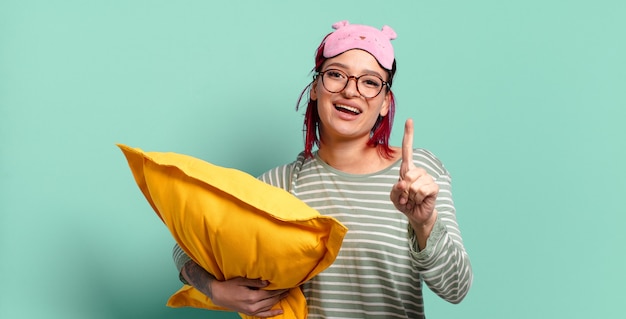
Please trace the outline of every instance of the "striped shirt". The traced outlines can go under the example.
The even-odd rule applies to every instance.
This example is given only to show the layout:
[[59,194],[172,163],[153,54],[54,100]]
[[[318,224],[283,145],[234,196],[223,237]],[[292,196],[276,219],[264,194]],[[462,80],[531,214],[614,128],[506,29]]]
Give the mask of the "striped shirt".
[[[424,168],[435,180],[440,188],[436,204],[438,218],[424,250],[419,251],[415,236],[405,216],[395,208],[389,197],[392,186],[398,181],[401,160],[381,171],[372,174],[358,175],[341,172],[329,166],[316,155],[306,160],[302,152],[293,163],[277,167],[263,174],[259,179],[271,185],[285,189],[324,215],[332,216],[346,226],[348,230],[337,258],[331,266],[301,287],[308,303],[309,319],[328,318],[425,318],[422,291],[422,281],[437,295],[450,302],[457,303],[464,298],[472,283],[472,271],[468,256],[464,248],[456,219],[451,190],[451,180],[448,172],[434,155],[423,149],[415,149],[413,155],[414,166]],[[174,250],[174,258],[179,269],[189,259],[177,245]]]
[[372,174],[358,175],[341,172],[326,164],[315,153],[313,158],[305,159],[301,153],[295,162],[272,169],[259,178],[265,182],[288,191],[322,214],[334,217],[348,228],[342,247],[336,260],[330,267],[302,286],[308,305],[310,319],[323,318],[425,318],[422,293],[422,280],[434,292],[449,302],[458,303],[464,298],[472,282],[472,271],[468,256],[464,248],[456,217],[451,191],[451,180],[448,172],[433,154],[423,149],[415,149],[413,155],[414,164],[425,169],[435,180],[440,188],[436,204],[438,219],[424,249],[418,252],[416,238],[405,216],[395,208],[389,197],[392,186],[398,181],[401,160],[381,171]]

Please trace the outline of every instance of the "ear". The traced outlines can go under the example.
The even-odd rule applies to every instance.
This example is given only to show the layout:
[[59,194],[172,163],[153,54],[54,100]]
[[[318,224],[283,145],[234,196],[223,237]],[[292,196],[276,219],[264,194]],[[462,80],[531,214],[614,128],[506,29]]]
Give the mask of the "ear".
[[389,113],[389,109],[391,104],[391,100],[392,94],[387,89],[385,96],[384,95],[384,99],[380,112],[380,116],[384,117],[385,116]]
[[312,101],[316,101],[317,99],[317,88],[319,76],[317,76],[313,81],[310,86],[310,98]]

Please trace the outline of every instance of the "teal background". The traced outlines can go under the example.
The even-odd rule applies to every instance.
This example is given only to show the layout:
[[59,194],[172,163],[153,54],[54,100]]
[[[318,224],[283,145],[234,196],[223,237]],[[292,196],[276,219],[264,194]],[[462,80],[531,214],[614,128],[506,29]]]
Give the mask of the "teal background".
[[255,174],[293,160],[302,147],[302,112],[294,111],[298,95],[311,78],[314,49],[336,21],[392,26],[400,36],[394,41],[399,70],[394,86],[398,107],[392,142],[399,146],[403,120],[410,117],[416,120],[415,144],[437,153],[452,173],[458,217],[475,273],[474,287],[460,305],[449,304],[426,292],[428,318],[624,318],[626,191],[625,109],[626,105],[626,2],[620,0],[570,1],[292,1],[59,1],[5,0],[0,3],[0,318],[238,318],[237,314],[165,307],[166,300],[180,285],[171,258],[172,238],[140,193],[116,142],[152,151],[175,151]]

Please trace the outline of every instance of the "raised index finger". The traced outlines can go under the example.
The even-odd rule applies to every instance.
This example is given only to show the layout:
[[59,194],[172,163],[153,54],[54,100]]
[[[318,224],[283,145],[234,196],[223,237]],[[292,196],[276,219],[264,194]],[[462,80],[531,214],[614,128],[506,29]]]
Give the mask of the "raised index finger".
[[413,131],[414,131],[412,119],[408,119],[405,123],[404,134],[402,142],[402,167],[407,170],[413,167]]

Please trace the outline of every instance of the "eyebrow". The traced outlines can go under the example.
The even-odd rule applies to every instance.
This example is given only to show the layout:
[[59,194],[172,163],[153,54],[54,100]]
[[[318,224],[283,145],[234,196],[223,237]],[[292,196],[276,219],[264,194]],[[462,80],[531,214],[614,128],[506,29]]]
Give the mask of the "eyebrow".
[[[325,69],[327,69],[330,67],[338,67],[346,70],[350,68],[346,65],[342,63],[336,62],[332,62],[334,63],[327,64]],[[382,79],[384,79],[384,75],[383,75],[376,71],[372,70],[366,69],[364,73],[363,73],[359,75],[368,74],[375,75],[381,78]]]

